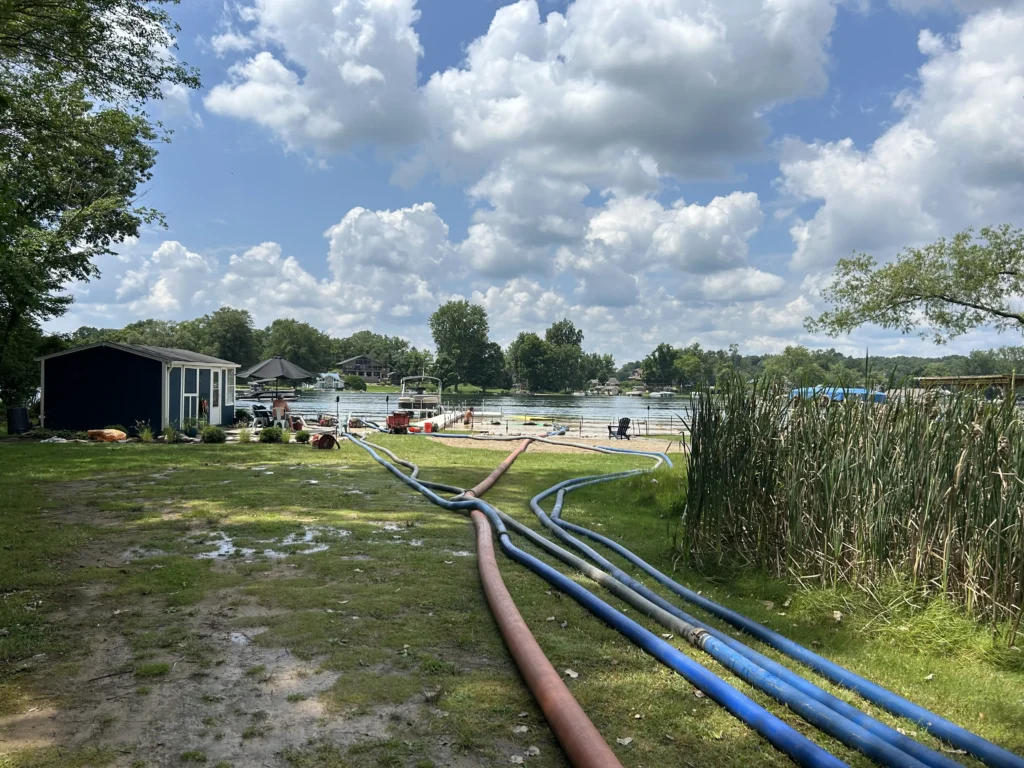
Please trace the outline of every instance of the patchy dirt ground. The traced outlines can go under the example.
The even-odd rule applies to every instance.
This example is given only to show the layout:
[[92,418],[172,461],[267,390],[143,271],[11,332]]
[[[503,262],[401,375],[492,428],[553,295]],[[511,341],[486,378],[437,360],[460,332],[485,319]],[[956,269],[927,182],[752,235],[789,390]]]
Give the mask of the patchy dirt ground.
[[[530,747],[508,738],[515,721],[488,738],[445,705],[464,683],[516,685],[516,675],[489,632],[483,647],[458,633],[490,620],[479,611],[469,528],[456,516],[437,526],[430,507],[398,488],[400,515],[393,500],[382,503],[378,486],[387,476],[352,472],[346,464],[250,463],[204,466],[204,476],[172,466],[155,473],[104,472],[47,486],[39,521],[66,530],[81,527],[81,538],[54,563],[67,580],[47,611],[45,626],[68,635],[59,653],[33,654],[12,671],[20,701],[0,686],[0,766],[177,766],[191,761],[216,766],[347,766],[351,765],[472,766],[501,764]],[[450,600],[458,615],[453,618],[406,574],[425,558],[440,565],[439,578],[449,582],[456,562],[471,601]],[[409,604],[422,608],[420,618],[443,619],[445,627],[429,642],[409,626]],[[538,741],[552,760],[557,752],[547,735]],[[527,697],[518,696],[516,704],[537,719]]]
[[[419,739],[429,735],[429,722],[446,714],[435,706],[436,691],[429,688],[400,703],[365,707],[354,713],[331,711],[319,697],[337,683],[344,673],[323,669],[321,657],[299,658],[286,648],[263,647],[256,642],[266,628],[264,620],[289,611],[262,607],[235,588],[218,589],[189,610],[172,613],[172,621],[183,640],[169,650],[166,672],[135,665],[132,645],[119,628],[129,616],[161,613],[160,602],[148,599],[124,603],[132,607],[109,609],[118,603],[101,584],[85,584],[53,619],[79,628],[77,642],[86,652],[70,676],[39,680],[42,694],[56,704],[31,707],[22,714],[0,718],[0,755],[60,745],[70,755],[84,745],[111,752],[114,766],[180,766],[183,753],[213,764],[276,765],[298,750],[341,750],[359,744],[378,744],[407,734]],[[163,553],[134,547],[119,552],[115,538],[75,552],[75,562],[113,563],[142,562]],[[438,765],[478,765],[477,761],[453,754],[442,737],[429,749]],[[58,497],[81,496],[98,485],[83,482],[58,489]],[[290,569],[283,563],[258,575],[263,580],[283,578]],[[197,661],[185,646],[202,648],[202,659]],[[82,512],[66,507],[69,516]]]
[[[202,764],[215,768],[491,767],[522,763],[533,768],[564,768],[566,761],[501,642],[479,586],[472,526],[464,516],[441,511],[405,487],[353,445],[327,453],[302,446],[235,446],[0,445],[0,768],[142,768]],[[783,766],[789,761],[721,708],[534,575],[501,558],[502,578],[555,669],[574,671],[566,678],[572,692],[627,768],[685,765]],[[857,629],[870,620],[846,604],[842,625],[834,622],[835,594],[808,595],[780,582],[703,580],[690,574],[690,585],[1011,748],[1024,748],[1020,670],[978,658],[942,656],[873,641]],[[680,473],[662,469],[659,475],[583,490],[571,497],[566,515],[631,544],[648,560],[672,568],[666,521],[680,490]],[[633,468],[637,459],[534,444],[487,498],[528,525],[540,526],[527,507],[531,496],[567,477]],[[424,478],[470,487],[491,471],[511,444],[381,437],[380,441],[421,466]],[[732,678],[732,684],[797,728],[810,730],[789,711]],[[845,762],[859,767],[868,761],[826,737],[814,736]],[[663,442],[594,443],[663,450]],[[715,667],[678,638],[678,650]]]

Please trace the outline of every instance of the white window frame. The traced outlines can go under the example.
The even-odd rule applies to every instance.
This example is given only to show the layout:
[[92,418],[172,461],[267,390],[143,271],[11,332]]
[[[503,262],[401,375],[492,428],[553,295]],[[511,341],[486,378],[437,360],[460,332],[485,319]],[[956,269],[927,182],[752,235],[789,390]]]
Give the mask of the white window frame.
[[236,385],[235,378],[235,373],[234,369],[224,370],[223,374],[226,382],[225,391],[224,406],[235,406],[235,389]]
[[210,408],[221,408],[221,384],[223,372],[221,369],[211,369],[211,399]]

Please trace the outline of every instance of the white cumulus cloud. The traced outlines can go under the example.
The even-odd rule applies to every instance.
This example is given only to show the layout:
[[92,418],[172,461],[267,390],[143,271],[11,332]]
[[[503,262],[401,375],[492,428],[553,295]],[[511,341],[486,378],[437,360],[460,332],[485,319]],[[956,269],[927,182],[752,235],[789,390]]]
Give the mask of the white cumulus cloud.
[[918,87],[899,94],[895,103],[905,114],[867,149],[858,149],[852,140],[808,144],[794,138],[782,144],[780,185],[784,192],[798,198],[822,203],[811,218],[795,222],[791,231],[795,247],[791,265],[798,269],[827,266],[856,248],[889,257],[902,246],[920,244],[970,225],[1000,224],[1020,215],[1020,200],[1024,198],[1024,55],[1020,52],[1024,31],[1024,7],[986,11],[966,20],[955,37],[945,39],[927,31],[920,33],[919,49],[928,59],[918,72]]
[[239,21],[252,25],[244,34],[226,33],[211,42],[219,53],[262,48],[253,56],[230,67],[228,81],[215,86],[204,99],[208,111],[249,120],[268,129],[289,148],[310,148],[329,154],[362,143],[399,144],[415,139],[423,128],[417,85],[417,62],[423,51],[413,26],[419,15],[414,0],[257,0],[239,12]]

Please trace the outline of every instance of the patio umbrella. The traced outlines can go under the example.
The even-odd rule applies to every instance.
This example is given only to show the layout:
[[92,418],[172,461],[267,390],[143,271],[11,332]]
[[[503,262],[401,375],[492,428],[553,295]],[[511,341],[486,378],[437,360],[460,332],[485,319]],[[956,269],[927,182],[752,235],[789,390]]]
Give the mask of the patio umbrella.
[[239,378],[275,379],[277,382],[281,379],[300,380],[314,378],[314,374],[280,356],[275,356],[257,364],[238,374]]

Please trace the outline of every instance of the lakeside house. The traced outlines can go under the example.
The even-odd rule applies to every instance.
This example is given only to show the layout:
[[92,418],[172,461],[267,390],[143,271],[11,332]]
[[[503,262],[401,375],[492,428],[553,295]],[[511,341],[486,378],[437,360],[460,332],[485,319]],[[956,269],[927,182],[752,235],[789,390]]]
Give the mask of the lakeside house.
[[340,374],[332,372],[328,372],[319,374],[314,384],[314,389],[328,391],[343,390],[345,386]]
[[365,355],[359,355],[340,362],[335,365],[345,376],[352,375],[360,376],[369,383],[380,383],[390,381],[390,373],[386,365]]
[[642,381],[644,377],[643,368],[635,368],[629,377],[629,380],[634,381]]
[[157,432],[170,424],[180,429],[185,421],[201,418],[212,425],[230,425],[234,423],[235,397],[235,377],[239,364],[188,350],[142,345],[102,342],[78,347],[38,358],[41,366],[41,426],[47,429],[88,430],[117,425],[133,428],[142,422]]

